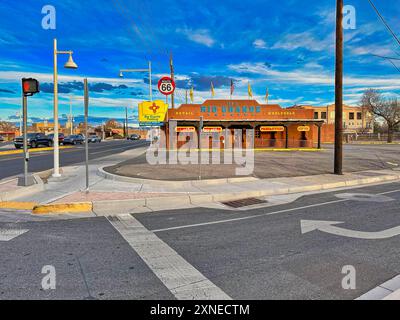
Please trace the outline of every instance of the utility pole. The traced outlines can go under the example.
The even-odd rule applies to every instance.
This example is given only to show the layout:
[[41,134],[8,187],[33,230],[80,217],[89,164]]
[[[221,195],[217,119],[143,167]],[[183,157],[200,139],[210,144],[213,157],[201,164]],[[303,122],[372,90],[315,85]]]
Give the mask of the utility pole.
[[343,175],[343,104],[343,24],[342,26],[343,18],[343,0],[336,0],[336,54],[335,77],[335,142],[334,165],[334,173],[338,175]]
[[[174,73],[173,60],[173,56],[171,51],[170,58],[170,67],[171,75],[171,79],[174,80]],[[175,105],[174,93],[172,93],[171,97],[171,101],[172,109],[174,109]]]

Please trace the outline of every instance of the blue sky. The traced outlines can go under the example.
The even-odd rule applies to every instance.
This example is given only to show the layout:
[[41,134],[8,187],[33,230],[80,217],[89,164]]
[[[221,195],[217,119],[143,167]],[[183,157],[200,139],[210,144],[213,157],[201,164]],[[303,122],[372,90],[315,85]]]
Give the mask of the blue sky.
[[[148,99],[148,80],[145,74],[128,74],[123,80],[118,77],[119,68],[145,68],[149,59],[153,62],[153,83],[169,72],[168,56],[173,51],[178,90],[176,94],[177,104],[184,102],[185,88],[193,85],[195,89],[195,102],[199,103],[210,97],[210,81],[214,82],[217,98],[228,98],[230,79],[234,80],[236,88],[234,98],[247,98],[247,82],[250,81],[256,99],[263,102],[267,86],[270,94],[270,102],[288,106],[296,104],[326,105],[334,101],[333,81],[334,69],[334,28],[335,0],[230,1],[190,0],[161,1],[125,0],[46,1],[28,0],[20,1],[2,0],[0,4],[0,120],[12,119],[20,108],[20,78],[31,76],[40,79],[42,92],[29,99],[29,113],[32,118],[52,119],[52,39],[57,37],[60,50],[72,50],[79,70],[67,70],[62,67],[68,56],[59,56],[60,114],[69,113],[69,98],[73,101],[74,115],[83,114],[82,77],[89,77],[91,92],[90,114],[95,117],[122,117],[126,106],[135,114],[139,101]],[[373,11],[367,0],[353,0],[344,4],[356,7],[356,30],[345,30],[345,103],[356,104],[364,89],[371,87],[376,88],[388,95],[397,95],[400,91],[400,74],[389,62],[372,55],[400,56],[400,49]],[[398,20],[400,5],[395,1],[375,0],[376,5],[396,33],[400,35]],[[56,30],[43,30],[41,23],[44,16],[41,12],[44,5],[53,5],[56,9]],[[163,99],[154,85],[154,97]]]

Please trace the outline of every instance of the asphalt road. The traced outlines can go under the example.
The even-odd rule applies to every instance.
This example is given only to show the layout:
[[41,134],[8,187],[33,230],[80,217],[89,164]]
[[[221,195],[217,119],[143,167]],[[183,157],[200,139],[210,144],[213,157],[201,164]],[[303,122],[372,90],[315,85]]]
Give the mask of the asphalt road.
[[[144,140],[135,141],[119,140],[115,140],[111,141],[104,141],[100,143],[89,143],[89,160],[91,160],[123,152],[130,149],[134,149],[149,144]],[[0,179],[2,179],[21,174],[23,171],[23,154],[1,155],[0,153]],[[39,172],[53,168],[53,151],[30,152],[29,169],[30,172]],[[66,149],[60,149],[60,165],[63,166],[85,162],[85,152],[84,145],[79,145]],[[1,151],[6,151],[3,148]]]
[[[167,211],[149,214],[127,215],[143,229],[133,229],[128,225],[126,230],[130,236],[150,235],[152,240],[142,248],[140,240],[127,242],[106,217],[70,219],[36,217],[20,214],[0,213],[0,230],[29,230],[23,234],[8,241],[0,241],[0,299],[175,299],[168,281],[168,268],[154,268],[164,260],[153,252],[150,247],[158,243],[182,258],[168,261],[172,263],[186,263],[181,270],[181,276],[188,272],[199,272],[232,299],[354,299],[384,282],[400,274],[400,235],[381,239],[362,239],[332,234],[326,231],[316,230],[301,234],[300,220],[323,220],[344,222],[337,227],[351,231],[375,232],[400,226],[400,182],[354,189],[308,195],[288,204],[241,211],[207,209],[203,208]],[[43,290],[40,283],[45,275],[40,272],[45,265],[54,266],[57,276],[56,290]],[[342,268],[348,265],[354,266],[356,273],[356,289],[343,289],[341,284],[343,279]],[[348,193],[360,193],[364,195],[355,197]],[[163,279],[156,275],[164,271]]]

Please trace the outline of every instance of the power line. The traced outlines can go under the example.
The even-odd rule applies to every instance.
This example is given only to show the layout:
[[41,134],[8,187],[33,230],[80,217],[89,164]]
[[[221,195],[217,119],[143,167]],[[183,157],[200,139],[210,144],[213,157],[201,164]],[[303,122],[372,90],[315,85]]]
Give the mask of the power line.
[[371,5],[375,11],[386,27],[390,33],[392,35],[399,45],[400,45],[400,41],[399,39],[388,24],[381,14],[372,1],[373,0],[368,0]]

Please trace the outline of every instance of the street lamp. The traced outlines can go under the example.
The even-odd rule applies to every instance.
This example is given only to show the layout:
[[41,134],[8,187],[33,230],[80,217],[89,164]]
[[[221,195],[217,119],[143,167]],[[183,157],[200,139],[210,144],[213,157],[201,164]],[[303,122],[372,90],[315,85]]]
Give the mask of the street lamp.
[[149,89],[150,101],[153,101],[152,96],[152,72],[151,61],[149,61],[148,64],[149,65],[148,69],[121,69],[119,75],[122,78],[126,72],[148,72],[149,74]]
[[58,134],[59,134],[58,111],[58,80],[57,59],[57,54],[69,54],[69,59],[63,67],[69,69],[77,69],[78,67],[76,63],[74,62],[72,57],[73,51],[57,51],[57,39],[54,39],[54,73],[53,77],[54,87],[54,137],[53,141],[54,149],[54,162],[53,177],[60,177],[59,166],[59,139]]

